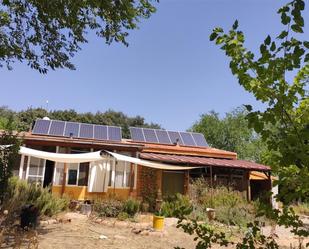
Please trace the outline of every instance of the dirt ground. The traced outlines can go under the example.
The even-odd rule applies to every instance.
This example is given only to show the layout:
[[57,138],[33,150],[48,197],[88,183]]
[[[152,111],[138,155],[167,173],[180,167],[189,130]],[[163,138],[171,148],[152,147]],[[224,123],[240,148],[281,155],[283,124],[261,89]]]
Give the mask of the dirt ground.
[[[173,218],[165,218],[165,228],[163,232],[156,232],[151,229],[152,220],[150,215],[143,215],[139,217],[139,223],[132,222],[120,221],[113,219],[94,219],[78,213],[67,213],[60,216],[55,220],[43,221],[37,230],[36,242],[39,249],[65,249],[69,248],[80,249],[89,248],[128,249],[171,249],[177,246],[181,248],[194,249],[196,244],[193,240],[194,237],[186,234],[180,229],[176,228],[177,219]],[[280,238],[278,241],[280,248],[296,248],[298,245],[298,239],[294,237],[286,228],[276,228],[276,232]],[[271,228],[266,226],[263,230],[264,234],[269,234]],[[9,246],[4,248],[13,248]]]

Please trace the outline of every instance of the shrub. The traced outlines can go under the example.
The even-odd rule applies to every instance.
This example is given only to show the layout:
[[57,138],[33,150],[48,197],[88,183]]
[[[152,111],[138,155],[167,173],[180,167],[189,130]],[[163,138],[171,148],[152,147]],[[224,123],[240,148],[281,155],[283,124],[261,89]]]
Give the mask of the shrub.
[[120,212],[117,217],[117,219],[123,221],[128,219],[129,217],[128,213],[124,212]]
[[198,179],[190,185],[190,196],[192,200],[194,206],[194,210],[199,210],[199,214],[201,210],[206,214],[206,208],[214,208],[216,213],[216,220],[222,223],[229,225],[245,226],[249,222],[253,221],[256,211],[254,205],[247,202],[243,195],[238,191],[232,190],[228,188],[223,186],[219,186],[212,189],[210,188],[204,179]]
[[292,207],[296,214],[304,215],[308,216],[309,214],[309,203],[298,203],[297,205],[293,205]]
[[109,199],[105,199],[95,202],[94,209],[98,214],[99,216],[106,217],[111,217],[116,218],[123,210],[123,202],[119,200],[112,198],[107,198]]
[[134,199],[130,198],[131,199],[126,200],[123,205],[123,212],[127,213],[130,217],[132,217],[137,213],[139,212],[140,202]]
[[59,198],[52,195],[49,188],[43,188],[34,184],[30,184],[23,180],[19,180],[16,176],[9,179],[7,195],[4,208],[10,210],[10,213],[19,213],[23,205],[32,204],[38,208],[41,215],[52,216],[68,208],[69,202],[68,198]]
[[179,194],[173,195],[175,196],[170,196],[162,203],[161,208],[161,214],[166,217],[177,217],[181,209],[183,213],[184,212],[188,212],[191,211],[192,207],[189,197],[182,195],[178,193]]

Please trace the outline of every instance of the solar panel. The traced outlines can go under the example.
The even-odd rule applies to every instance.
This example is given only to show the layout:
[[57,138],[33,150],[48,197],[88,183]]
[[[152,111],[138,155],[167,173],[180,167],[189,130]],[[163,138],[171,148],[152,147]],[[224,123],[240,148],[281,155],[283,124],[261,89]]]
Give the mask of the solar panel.
[[82,138],[86,138],[93,139],[94,135],[93,132],[94,134],[94,126],[91,124],[80,124],[80,128],[79,137]]
[[79,138],[83,138],[100,140],[104,140],[121,141],[122,138],[121,129],[120,127],[100,125],[98,125],[83,123],[65,121],[55,120],[51,120],[37,119],[34,125],[32,133],[35,134],[42,135],[59,136]]
[[196,145],[196,146],[207,147],[208,145],[203,134],[199,133],[192,133],[192,135],[195,141]]
[[155,130],[159,143],[166,144],[171,144],[171,141],[168,135],[167,131],[163,130]]
[[64,133],[65,123],[64,121],[60,121],[54,120],[52,121],[51,122],[50,128],[48,134],[48,135],[57,136],[63,136]]
[[160,129],[141,128],[137,127],[130,127],[130,129],[131,137],[133,141],[153,143],[166,144],[174,144],[178,142],[178,144],[185,146],[196,146],[207,147],[208,145],[205,139],[203,134],[200,133],[184,132],[168,131]]
[[120,127],[116,127],[108,126],[108,140],[119,141],[121,141],[121,129]]
[[79,129],[80,123],[70,122],[66,122],[66,124],[64,136],[71,137],[78,137],[79,135]]
[[108,140],[107,131],[107,126],[98,125],[94,125],[94,139],[103,140]]
[[178,142],[180,145],[183,145],[183,143],[179,132],[169,131],[168,132],[169,136],[172,143],[174,144]]
[[191,133],[187,132],[180,132],[181,137],[184,144],[184,145],[189,146],[194,146],[196,145]]
[[155,129],[150,129],[144,128],[143,130],[145,138],[145,141],[151,143],[158,143],[158,139],[154,130]]
[[130,131],[131,137],[133,141],[145,142],[145,139],[142,128],[132,127],[130,127]]
[[51,121],[49,120],[38,119],[35,123],[33,129],[32,133],[35,134],[43,135],[47,135],[48,133]]

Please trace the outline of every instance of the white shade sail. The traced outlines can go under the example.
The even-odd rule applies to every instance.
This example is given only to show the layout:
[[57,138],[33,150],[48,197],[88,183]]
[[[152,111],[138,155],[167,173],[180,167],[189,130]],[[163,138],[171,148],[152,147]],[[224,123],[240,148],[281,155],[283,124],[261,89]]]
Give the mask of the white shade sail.
[[172,165],[154,162],[137,158],[124,155],[112,152],[106,151],[104,151],[114,157],[116,160],[120,161],[124,161],[139,165],[157,169],[170,170],[188,170],[197,168],[201,168],[201,166],[193,167],[182,166]]
[[56,153],[42,151],[29,148],[28,148],[21,146],[20,149],[19,154],[35,157],[39,158],[56,162],[65,163],[77,163],[90,162],[102,160],[101,151],[85,153],[76,154],[72,154]]
[[99,151],[86,153],[74,154],[55,153],[42,151],[28,148],[21,146],[20,149],[19,154],[25,155],[52,161],[56,162],[67,163],[75,163],[92,162],[101,161],[105,159],[110,155],[116,159],[116,160],[129,162],[135,164],[148,167],[157,169],[170,170],[187,170],[196,168],[200,167],[195,167],[179,166],[160,163],[150,161],[124,155],[108,151]]

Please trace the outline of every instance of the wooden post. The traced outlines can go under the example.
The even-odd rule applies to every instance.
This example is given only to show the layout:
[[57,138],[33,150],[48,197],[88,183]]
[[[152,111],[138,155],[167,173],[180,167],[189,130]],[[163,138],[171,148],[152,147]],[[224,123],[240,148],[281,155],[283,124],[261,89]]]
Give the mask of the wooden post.
[[247,195],[247,201],[250,202],[251,200],[251,193],[250,178],[250,171],[248,171],[250,170],[246,171],[246,177],[245,181],[246,179]]
[[211,193],[211,203],[213,203],[213,169],[211,165],[210,168],[210,179]]
[[[64,163],[63,179],[62,184],[61,195],[62,197],[65,191],[66,180],[67,172],[67,167],[68,169],[67,164],[68,163]],[[69,147],[68,149],[67,147],[65,152],[68,153],[69,151]]]
[[190,177],[190,173],[189,175],[190,170],[186,170],[184,173],[184,195],[188,195],[189,191],[189,185]]

